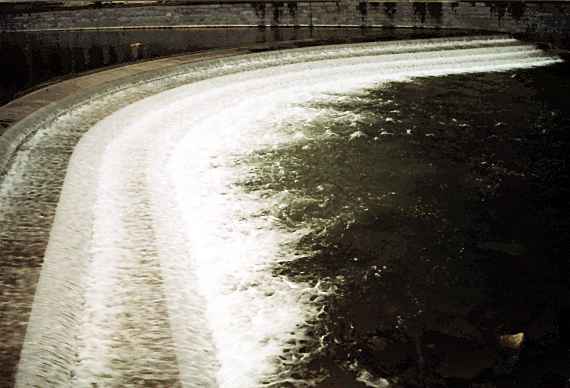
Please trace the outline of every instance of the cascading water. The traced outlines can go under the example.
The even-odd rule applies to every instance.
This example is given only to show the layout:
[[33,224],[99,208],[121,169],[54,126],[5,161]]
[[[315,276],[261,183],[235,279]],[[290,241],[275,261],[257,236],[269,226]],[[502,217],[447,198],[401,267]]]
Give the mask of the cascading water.
[[[384,82],[414,77],[514,69],[550,64],[557,61],[531,46],[504,37],[468,38],[323,47],[267,53],[209,62],[112,87],[73,103],[62,112],[37,120],[35,133],[15,155],[0,187],[0,219],[5,227],[1,235],[5,239],[16,238],[21,220],[18,201],[32,188],[39,193],[58,191],[62,177],[48,178],[50,168],[65,170],[66,159],[53,153],[53,147],[73,148],[46,251],[17,374],[17,386],[168,386],[203,387],[308,386],[316,384],[323,376],[293,373],[322,348],[310,329],[319,316],[320,298],[334,291],[334,286],[317,280],[297,284],[271,271],[277,263],[312,254],[296,250],[295,243],[311,230],[287,230],[274,218],[272,209],[281,207],[287,193],[276,195],[245,192],[238,183],[252,171],[242,158],[255,152],[302,140],[305,135],[296,129],[296,124],[331,114],[309,106],[311,102],[334,99]],[[39,233],[45,235],[49,227],[44,221]],[[57,194],[43,203],[49,208]]]

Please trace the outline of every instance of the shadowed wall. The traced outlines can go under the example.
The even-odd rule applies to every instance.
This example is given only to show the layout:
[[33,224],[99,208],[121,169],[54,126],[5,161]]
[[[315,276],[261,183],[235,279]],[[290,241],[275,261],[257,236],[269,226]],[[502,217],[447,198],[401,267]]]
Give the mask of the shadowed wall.
[[440,2],[382,1],[327,0],[301,1],[206,1],[187,2],[145,2],[134,4],[101,1],[46,4],[6,3],[0,7],[0,31],[23,30],[97,28],[175,27],[204,26],[368,26],[434,28],[465,28],[526,34],[532,38],[567,45],[570,34],[570,3],[559,1],[513,1],[509,2],[487,1],[444,1]]

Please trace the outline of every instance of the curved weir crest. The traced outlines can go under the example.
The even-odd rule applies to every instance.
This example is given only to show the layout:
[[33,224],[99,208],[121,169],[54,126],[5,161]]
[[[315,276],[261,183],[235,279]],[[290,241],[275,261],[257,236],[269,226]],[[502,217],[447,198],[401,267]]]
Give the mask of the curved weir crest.
[[[301,140],[293,126],[326,113],[307,107],[308,103],[360,90],[382,82],[413,77],[513,69],[550,64],[557,61],[533,47],[502,39],[415,42],[408,44],[392,43],[316,48],[253,55],[200,65],[205,75],[192,80],[183,72],[166,75],[101,95],[100,105],[114,98],[131,100],[147,86],[153,95],[122,108],[93,124],[79,142],[69,163],[39,281],[17,375],[17,386],[159,386],[210,387],[301,386],[314,384],[316,380],[294,378],[291,369],[311,357],[302,350],[306,343],[319,341],[307,334],[320,309],[317,296],[331,292],[317,283],[293,283],[271,272],[277,262],[295,259],[300,253],[292,247],[307,231],[290,231],[278,224],[269,211],[279,200],[244,191],[237,183],[252,171],[240,159],[250,153]],[[82,115],[57,118],[38,136],[48,136],[64,120],[80,122]],[[23,178],[12,168],[5,177],[3,189],[12,180],[19,186]],[[86,111],[97,106],[92,99],[73,109]],[[26,163],[17,156],[13,165],[20,168]],[[169,77],[180,81],[168,84]],[[10,205],[3,197],[1,206]]]

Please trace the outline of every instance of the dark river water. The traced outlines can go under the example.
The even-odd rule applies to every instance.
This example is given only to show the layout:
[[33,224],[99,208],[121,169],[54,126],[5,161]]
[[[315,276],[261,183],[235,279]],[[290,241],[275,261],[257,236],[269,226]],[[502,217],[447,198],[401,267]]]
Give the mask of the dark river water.
[[[305,380],[320,388],[407,387],[470,387],[485,388],[546,387],[567,388],[570,375],[569,209],[570,115],[570,64],[563,62],[539,68],[415,78],[381,84],[365,90],[312,101],[308,107],[324,114],[290,124],[296,139],[236,156],[232,162],[248,171],[234,185],[256,198],[279,198],[279,202],[259,212],[287,232],[309,231],[289,246],[293,259],[272,264],[270,278],[287,278],[291,284],[327,285],[329,292],[318,297],[322,307],[306,334],[309,341],[297,343],[296,353],[281,354],[290,383],[272,386],[295,387]],[[46,244],[69,157],[84,131],[108,114],[102,96],[99,117],[84,116],[78,107],[67,116],[80,118],[49,132],[28,140],[20,153],[23,161],[0,187],[8,204],[0,215],[8,227],[0,229],[2,284],[0,326],[7,340],[0,347],[1,360],[0,385],[12,386]],[[269,29],[235,30],[210,30],[0,34],[3,102],[10,100],[16,93],[58,77],[125,62],[209,48],[302,39],[330,42],[425,37],[424,31]],[[163,310],[147,312],[142,306],[151,299],[161,309],[167,304],[148,290],[164,290],[162,279],[153,288],[138,284],[143,269],[136,260],[154,254],[143,250],[146,236],[136,244],[131,271],[119,291],[131,289],[133,297],[114,293],[104,300],[130,302],[122,321],[127,329],[130,315],[149,312],[136,322],[136,333],[149,334],[155,321],[168,318]],[[172,378],[176,385],[180,376],[173,351],[151,337],[149,356],[165,357],[162,364],[131,356],[129,331],[109,331],[106,338],[120,343],[126,369],[135,361],[141,370]],[[57,304],[63,300],[85,317],[83,299],[57,293],[58,288],[43,287],[54,305],[42,305],[50,315],[77,318]],[[27,358],[41,360],[36,375],[67,362],[75,369],[76,348],[63,346],[71,355],[69,360],[47,347],[43,354],[27,353]],[[139,162],[118,148],[116,154],[128,161],[123,179],[113,179],[112,169],[101,175],[111,187],[138,179],[148,184],[143,173],[136,175]],[[91,296],[97,299],[115,290],[105,282],[117,264],[112,259],[99,265]],[[468,64],[451,55],[462,45],[439,52],[443,75]],[[487,60],[499,62],[510,46],[498,43]],[[148,220],[136,209],[128,214],[127,227]],[[146,205],[138,190],[126,191],[130,203]],[[53,283],[65,288],[92,284],[87,276],[75,282]],[[412,51],[407,58],[427,56],[418,66],[433,64],[433,56]],[[167,380],[146,380],[140,375],[127,376],[143,386]],[[40,318],[36,313],[35,326],[49,331]],[[48,337],[45,343],[59,345],[59,337]],[[171,329],[166,323],[155,332],[161,335]],[[88,363],[79,365],[85,375],[92,372]],[[62,367],[64,380],[76,378]],[[81,227],[90,220],[71,218]],[[139,149],[153,142],[142,137]],[[114,322],[102,315],[96,323]],[[86,343],[97,337],[85,331]],[[31,341],[30,349],[44,344]],[[192,320],[182,316],[184,325]]]
[[9,101],[18,93],[50,80],[108,66],[171,55],[193,52],[215,48],[225,48],[256,44],[266,44],[294,40],[308,40],[307,44],[376,40],[388,40],[432,36],[443,36],[466,35],[467,31],[431,31],[407,29],[313,28],[195,28],[191,29],[163,29],[128,31],[102,31],[60,32],[56,31],[0,33],[0,105]]
[[310,362],[309,370],[327,370],[330,377],[321,387],[361,387],[346,375],[347,366],[364,367],[376,376],[391,376],[404,387],[566,387],[570,376],[569,339],[569,222],[570,102],[566,96],[570,86],[570,67],[565,63],[538,69],[417,79],[412,82],[395,82],[318,107],[337,111],[349,119],[314,123],[303,129],[309,139],[330,130],[330,137],[257,153],[249,161],[258,173],[242,183],[249,191],[268,190],[288,193],[287,204],[275,214],[286,228],[298,229],[310,224],[314,231],[299,244],[299,252],[317,252],[277,268],[276,272],[298,280],[328,279],[338,286],[338,292],[329,299],[321,329],[329,349]]

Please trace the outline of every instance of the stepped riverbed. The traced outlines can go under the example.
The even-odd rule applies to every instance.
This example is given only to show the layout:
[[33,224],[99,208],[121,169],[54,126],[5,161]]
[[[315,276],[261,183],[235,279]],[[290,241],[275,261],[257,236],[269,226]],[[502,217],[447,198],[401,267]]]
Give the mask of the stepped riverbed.
[[567,63],[504,35],[327,46],[254,54],[193,64],[135,79],[64,102],[23,123],[29,135],[23,138],[11,130],[0,141],[22,143],[10,159],[0,187],[2,262],[1,330],[8,341],[2,349],[7,385],[15,373],[16,386],[353,387],[564,387],[568,380],[568,264],[565,243],[568,238],[568,102],[563,98],[569,86]]

